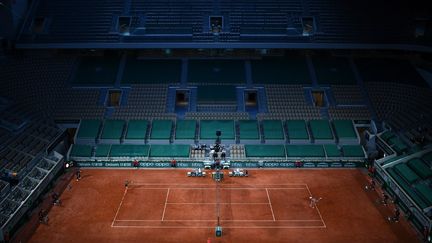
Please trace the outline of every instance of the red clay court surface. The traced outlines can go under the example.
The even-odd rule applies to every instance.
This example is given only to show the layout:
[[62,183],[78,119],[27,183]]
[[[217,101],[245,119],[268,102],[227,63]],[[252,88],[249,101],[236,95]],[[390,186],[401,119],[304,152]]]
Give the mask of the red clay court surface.
[[[72,188],[62,194],[63,207],[53,207],[49,214],[49,225],[40,225],[29,242],[207,242],[208,237],[213,242],[412,242],[419,241],[410,225],[404,219],[398,223],[389,223],[386,218],[391,215],[391,209],[377,203],[378,193],[365,191],[364,186],[368,183],[364,174],[358,169],[250,170],[250,178],[226,177],[217,189],[211,177],[186,177],[187,170],[178,169],[156,170],[118,170],[88,169],[83,171],[81,182],[71,181]],[[217,223],[218,214],[224,235],[220,238],[215,237],[214,229]],[[309,206],[310,195],[323,198],[315,209]],[[133,181],[127,190],[124,185],[126,180]],[[216,204],[220,205],[218,212]]]

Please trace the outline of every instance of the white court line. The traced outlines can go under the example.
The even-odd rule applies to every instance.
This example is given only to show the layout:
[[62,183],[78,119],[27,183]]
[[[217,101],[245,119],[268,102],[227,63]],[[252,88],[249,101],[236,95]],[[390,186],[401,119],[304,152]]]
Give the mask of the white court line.
[[[322,216],[319,210],[317,205],[315,205],[315,208],[317,211],[323,224],[323,227],[326,228],[326,226],[325,221],[324,221]],[[308,186],[306,184],[306,187],[311,197],[312,197],[312,194]]]
[[[184,219],[181,219],[177,220],[164,220],[164,222],[217,222],[217,220],[194,219],[182,220]],[[237,219],[230,220],[226,219],[222,219],[219,221],[226,222],[234,222],[238,221],[247,222],[274,222],[274,220],[257,220]],[[145,220],[147,219],[139,220],[141,219],[135,220],[123,220],[117,219],[114,221],[119,222],[145,222],[150,221],[155,222],[161,220],[149,220],[151,219]],[[290,222],[321,222],[321,220],[277,220],[275,221]]]
[[[278,228],[281,229],[305,229],[309,228],[310,229],[327,228],[323,226],[224,226],[224,228],[230,228],[255,229],[265,228],[270,229]],[[165,228],[176,229],[214,229],[214,226],[210,227],[206,226],[111,226],[114,228],[146,228],[161,229]]]
[[[153,188],[155,187],[143,188],[133,188],[133,187],[130,189],[137,190],[144,190],[148,189],[155,190],[164,190],[168,189],[175,190],[217,190],[213,187],[186,187],[182,188],[178,187],[177,188],[169,187]],[[219,188],[222,190],[263,190],[267,188],[242,188],[238,187],[240,188]],[[278,190],[304,190],[307,188],[269,188],[267,189]]]
[[214,202],[207,203],[209,202],[204,203],[196,202],[184,202],[186,203],[178,202],[169,202],[166,204],[181,205],[208,205],[221,204],[225,204],[242,205],[250,205],[248,204],[254,205],[258,205],[262,204],[266,205],[270,203],[267,202],[263,203],[253,203],[255,202],[247,203],[249,202],[243,203],[224,202],[218,203]]
[[170,190],[170,189],[169,187],[167,191],[166,198],[164,208],[161,221],[164,221],[164,217],[166,209],[168,198]]
[[[307,184],[303,183],[289,183],[285,184],[255,184],[250,186],[277,186],[294,185],[300,185],[307,186]],[[166,184],[160,183],[136,183],[132,181],[130,185],[142,186],[151,185],[175,185],[175,183]],[[180,184],[183,186],[211,186],[211,184]],[[224,186],[231,186],[229,185],[236,186],[235,184],[234,184],[227,184]]]
[[[310,195],[312,195],[307,184],[272,184],[275,186],[298,185],[302,185],[306,188],[278,188],[250,187],[243,188],[239,187],[232,187],[220,188],[223,189],[265,189],[268,197],[269,203],[225,203],[228,204],[269,204],[272,214],[274,220],[220,220],[227,222],[237,222],[235,221],[244,222],[273,222],[278,221],[285,222],[315,222],[319,221],[322,222],[323,226],[230,226],[232,227],[227,226],[226,228],[241,228],[245,229],[260,228],[282,228],[290,229],[289,228],[295,229],[308,228],[326,228],[326,225],[317,206],[316,209],[320,217],[320,220],[276,220],[272,207],[268,191],[268,189],[307,189]],[[208,229],[214,228],[215,227],[197,226],[142,226],[136,225],[128,226],[114,225],[116,221],[119,222],[132,222],[147,221],[160,222],[161,220],[118,220],[117,217],[120,209],[124,200],[128,188],[126,188],[122,199],[120,203],[115,216],[112,223],[111,227],[126,228],[149,228],[160,229],[164,228],[193,229],[193,228]],[[189,221],[216,222],[216,220],[164,220],[164,216],[167,204],[186,204],[184,203],[167,203],[170,189],[216,189],[207,187],[201,188],[192,188],[186,187],[174,188],[168,187],[166,188],[134,188],[137,189],[148,189],[167,190],[167,194],[163,213],[162,218],[162,221],[176,222],[185,221]],[[148,185],[166,185],[171,186],[174,184],[145,184]],[[206,186],[210,186],[207,184],[189,184],[195,186],[201,185]],[[203,203],[190,203],[193,204],[205,204]],[[267,185],[272,185],[270,184],[264,184]]]
[[268,198],[269,204],[271,211],[273,219],[273,221],[277,221],[275,219],[275,217],[272,207],[271,201],[269,195],[267,187],[266,189],[266,193]]
[[119,205],[114,218],[111,225],[113,228],[114,222],[115,222],[121,207],[123,202],[128,189],[128,187],[125,187],[125,190],[121,201]]

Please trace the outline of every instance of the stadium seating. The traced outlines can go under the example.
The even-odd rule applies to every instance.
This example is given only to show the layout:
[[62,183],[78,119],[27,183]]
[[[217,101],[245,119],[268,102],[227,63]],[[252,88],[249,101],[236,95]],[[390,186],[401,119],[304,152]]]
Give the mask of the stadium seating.
[[240,60],[189,60],[188,78],[188,82],[193,84],[206,83],[221,84],[225,83],[236,84],[245,83],[245,76],[244,61]]
[[138,59],[134,57],[129,56],[126,61],[125,68],[123,72],[122,83],[125,84],[136,84],[175,83],[179,83],[180,79],[181,64],[179,60],[144,60]]
[[307,104],[304,95],[304,91],[302,85],[265,85],[267,97],[267,101],[269,112],[264,114],[258,114],[257,118],[260,119],[319,119],[321,118],[318,107],[311,106]]
[[[226,0],[216,1],[204,0],[182,1],[166,1],[152,0],[123,2],[119,0],[108,3],[97,3],[80,0],[76,1],[72,4],[64,0],[60,0],[55,3],[43,0],[31,13],[24,26],[24,30],[19,39],[20,44],[49,43],[134,43],[165,41],[172,42],[212,42],[216,40],[226,42],[234,41],[239,42],[266,42],[273,43],[290,41],[294,43],[379,43],[384,41],[396,44],[410,44],[415,42],[412,24],[417,16],[422,14],[422,7],[408,8],[405,3],[396,3],[391,13],[384,14],[379,10],[388,8],[385,3],[367,2],[357,2],[350,5],[341,4],[337,1],[303,0],[265,1],[261,0],[237,1]],[[209,28],[209,16],[222,16],[224,20],[221,32],[215,37]],[[314,18],[313,37],[303,36],[303,17]],[[122,32],[117,19],[121,16],[130,17],[130,22],[126,29],[126,34]],[[33,23],[36,17],[43,20],[42,30],[38,32],[33,31]]]
[[432,191],[429,185],[430,178],[432,175],[432,171],[428,163],[427,159],[430,154],[430,152],[425,153],[421,151],[412,155],[407,155],[401,156],[385,161],[386,169],[392,178],[411,198],[422,210],[432,206]]
[[354,84],[356,83],[354,75],[350,67],[348,60],[344,58],[333,57],[321,56],[314,56],[312,59],[316,74],[318,83],[321,84]]
[[360,91],[360,87],[357,85],[331,85],[331,88],[337,105],[359,105],[364,104],[364,99]]
[[384,82],[367,83],[367,89],[379,119],[386,121],[397,130],[402,130],[400,129],[408,130],[416,128],[421,124],[428,126],[430,118],[431,110],[430,104],[431,100],[431,93],[430,89],[426,89],[414,86],[395,83],[389,86]]
[[252,78],[254,83],[259,84],[306,84],[310,83],[310,79],[307,67],[305,58],[301,56],[296,56],[292,57],[289,57],[277,59],[269,59],[255,60],[251,61],[252,69]]

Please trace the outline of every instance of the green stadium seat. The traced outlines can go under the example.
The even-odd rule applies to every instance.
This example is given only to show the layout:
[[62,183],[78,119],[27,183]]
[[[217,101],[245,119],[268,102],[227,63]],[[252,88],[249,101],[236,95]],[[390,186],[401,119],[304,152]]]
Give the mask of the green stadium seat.
[[122,120],[105,120],[103,128],[100,139],[101,142],[106,143],[120,143],[120,140],[122,136],[124,127],[126,122]]
[[122,157],[132,157],[130,158],[137,157],[147,157],[149,154],[150,145],[112,145],[110,152],[110,156],[111,158]]
[[96,146],[95,157],[100,158],[107,158],[109,156],[111,148],[111,145],[109,144],[100,144]]
[[217,138],[216,133],[218,130],[222,132],[221,138],[223,143],[224,141],[225,140],[232,141],[235,139],[234,126],[234,121],[230,120],[202,120],[200,123],[200,139],[203,140],[210,140],[213,142]]
[[97,120],[82,120],[80,123],[77,135],[78,140],[79,139],[96,139],[99,133],[99,129],[101,124],[101,121]]
[[150,152],[150,157],[167,157],[172,158],[185,157],[189,157],[190,149],[190,145],[151,145]]
[[244,61],[240,60],[189,60],[188,73],[188,82],[191,83],[245,83],[245,68]]
[[387,170],[391,176],[403,189],[419,206],[421,209],[428,207],[428,203],[427,203],[418,195],[413,190],[407,182],[397,173],[393,167],[389,168]]
[[181,74],[181,60],[147,60],[139,59],[132,57],[128,57],[125,66],[122,79],[122,83],[129,84],[150,84],[173,83],[179,83]]
[[283,123],[279,120],[264,120],[262,121],[263,131],[264,137],[267,143],[270,140],[278,140],[276,141],[284,140],[285,138],[284,132],[282,124]]
[[172,125],[173,121],[171,120],[153,120],[152,124],[151,133],[150,137],[151,141],[160,140],[164,140],[165,142],[169,142],[171,135]]
[[195,139],[196,127],[196,121],[194,120],[177,120],[175,134],[175,139],[178,140],[193,140]]
[[70,153],[70,157],[86,157],[90,158],[92,156],[92,152],[93,146],[89,145],[73,144]]
[[430,152],[425,154],[422,156],[422,159],[429,164],[432,164],[432,152]]
[[290,140],[290,142],[301,141],[307,141],[310,139],[309,134],[307,130],[306,123],[304,120],[289,120],[287,121],[286,121],[288,133],[288,136]]
[[418,175],[423,179],[425,179],[431,176],[432,176],[432,171],[421,159],[415,158],[416,159],[411,159],[411,160],[407,162],[408,166]]
[[148,125],[148,121],[144,120],[131,120],[128,122],[127,131],[125,136],[125,140],[141,140],[143,143],[146,137]]
[[340,139],[338,140],[349,139],[357,139],[357,135],[354,128],[353,124],[351,120],[333,120],[332,122],[334,126],[336,135]]
[[320,157],[325,158],[325,153],[322,145],[286,145],[287,156],[290,157],[300,158],[303,157]]
[[395,166],[394,167],[395,171],[396,171],[410,184],[412,184],[420,179],[421,178],[404,163],[402,163]]
[[330,141],[334,140],[334,137],[328,120],[310,120],[309,123],[313,137],[314,137],[315,141]]
[[354,157],[365,158],[365,154],[363,149],[361,145],[343,145],[342,148],[343,156],[348,157]]
[[285,147],[282,145],[245,145],[246,157],[284,157],[286,156]]
[[271,59],[255,60],[251,61],[252,71],[252,78],[254,83],[265,84],[301,84],[310,83],[309,73],[305,57],[294,57],[290,56],[282,59]]
[[259,142],[260,137],[259,135],[258,124],[256,120],[241,120],[240,122],[239,120],[240,137],[240,141],[253,140],[258,140]]
[[432,204],[432,189],[427,185],[421,183],[414,186],[417,191],[428,204],[428,206],[431,206]]
[[341,157],[341,153],[337,146],[334,144],[327,144],[323,145],[326,152],[327,157]]

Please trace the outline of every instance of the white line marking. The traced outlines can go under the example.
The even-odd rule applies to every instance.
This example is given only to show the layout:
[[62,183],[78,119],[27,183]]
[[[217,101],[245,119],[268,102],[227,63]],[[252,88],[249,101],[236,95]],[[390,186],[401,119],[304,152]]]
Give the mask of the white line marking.
[[[279,190],[288,189],[307,189],[310,195],[312,196],[311,192],[307,184],[273,184],[278,186],[291,185],[302,185],[306,188],[273,188],[251,187],[244,187],[242,188],[232,187],[220,188],[223,189],[265,189],[268,199],[269,203],[221,203],[224,204],[269,204],[272,214],[274,220],[220,220],[227,222],[273,222],[277,221],[286,222],[322,222],[323,226],[227,226],[224,228],[241,228],[245,229],[260,228],[281,228],[279,229],[288,228],[298,229],[305,228],[326,228],[326,225],[317,206],[316,209],[320,217],[320,220],[276,220],[272,207],[271,201],[269,195],[268,189],[281,189]],[[198,188],[181,187],[175,188],[168,187],[166,188],[133,188],[136,189],[148,189],[167,190],[167,194],[165,202],[164,210],[162,216],[162,220],[121,220],[117,219],[119,212],[125,198],[128,188],[126,188],[112,223],[110,227],[125,228],[149,228],[160,229],[164,228],[189,229],[197,228],[204,229],[210,229],[214,227],[200,226],[144,226],[134,225],[130,226],[114,225],[116,221],[119,222],[132,222],[149,221],[158,222],[162,221],[173,222],[186,222],[190,221],[192,222],[196,221],[207,222],[216,222],[216,220],[164,220],[164,216],[167,204],[216,204],[214,203],[168,203],[168,199],[169,193],[171,189],[216,189],[214,188],[206,188],[208,187]],[[172,186],[172,184],[144,184],[147,185],[167,185]],[[189,184],[194,186],[201,185],[199,184]],[[182,186],[187,186],[187,184],[183,184]],[[201,184],[205,186],[210,186],[205,184]]]
[[[137,190],[144,190],[148,189],[155,190],[165,190],[169,188],[169,189],[174,190],[217,190],[213,187],[214,188],[208,187],[179,187],[175,188],[171,187],[165,187],[157,188],[153,187],[143,188],[133,188],[133,187],[130,189]],[[219,188],[222,190],[262,190],[267,188],[246,188],[240,187],[238,188]],[[278,190],[304,190],[307,188],[269,188],[267,189]]]
[[[188,202],[184,203],[180,202],[170,202],[172,203],[166,203],[169,204],[177,205],[175,204],[184,205],[212,205],[217,204],[219,203],[213,202],[208,202],[204,203],[196,202]],[[250,204],[254,205],[259,204],[257,205],[263,204],[265,205],[270,203],[267,202],[261,203],[253,203],[255,202],[247,203],[248,202],[244,203],[226,202],[222,202],[218,204],[225,204],[242,205],[246,205]]]
[[[263,186],[265,189],[265,186],[279,186],[294,185],[298,185],[307,186],[307,184],[303,183],[291,183],[286,184],[255,184],[250,186]],[[141,183],[136,183],[132,182],[132,183],[128,185],[134,186],[138,186],[155,185],[171,185],[169,186],[176,185],[172,183],[170,184],[152,183],[145,183],[139,184]],[[181,186],[211,186],[211,184],[181,184]],[[223,185],[226,186],[230,186],[228,183],[227,185]],[[233,186],[235,186],[234,184]]]
[[170,189],[169,187],[167,191],[166,198],[164,208],[161,221],[164,221],[164,217],[166,209],[168,198],[170,190]]
[[[317,211],[323,224],[323,227],[326,228],[326,226],[325,221],[324,221],[322,216],[319,210],[317,205],[315,205],[315,208]],[[311,196],[312,196],[311,192],[307,184],[306,183],[306,187],[310,195]]]
[[[235,228],[250,229],[257,228],[257,229],[262,228],[273,229],[271,228],[288,229],[304,229],[311,228],[309,229],[327,228],[323,226],[224,226],[224,228]],[[165,228],[180,229],[214,229],[214,227],[198,226],[113,226],[111,227],[118,228],[148,228],[161,229]]]
[[277,221],[275,219],[275,217],[272,207],[271,201],[269,195],[268,190],[266,187],[266,192],[268,200],[272,215],[273,219],[273,221]]
[[148,187],[150,188],[136,188],[132,187],[129,189],[136,190],[147,190],[145,189],[154,190],[165,190],[169,188],[169,187],[152,188]]
[[[200,221],[209,222],[215,222],[218,220],[193,219],[189,219],[185,220],[181,219],[177,220],[166,220],[165,218],[164,222],[196,222],[194,221],[202,222]],[[222,219],[219,221],[232,222],[240,221],[253,222],[274,222],[274,220],[258,220],[236,219],[230,220],[226,219]],[[128,220],[116,219],[116,222],[141,222],[154,221],[152,222],[161,221],[156,219],[154,220],[148,219],[147,221],[146,219],[140,220],[141,219],[135,220]],[[277,220],[275,221],[290,222],[321,222],[321,220]]]
[[128,187],[125,187],[124,193],[120,203],[117,210],[111,226],[113,227],[119,212],[123,202],[128,189]]

